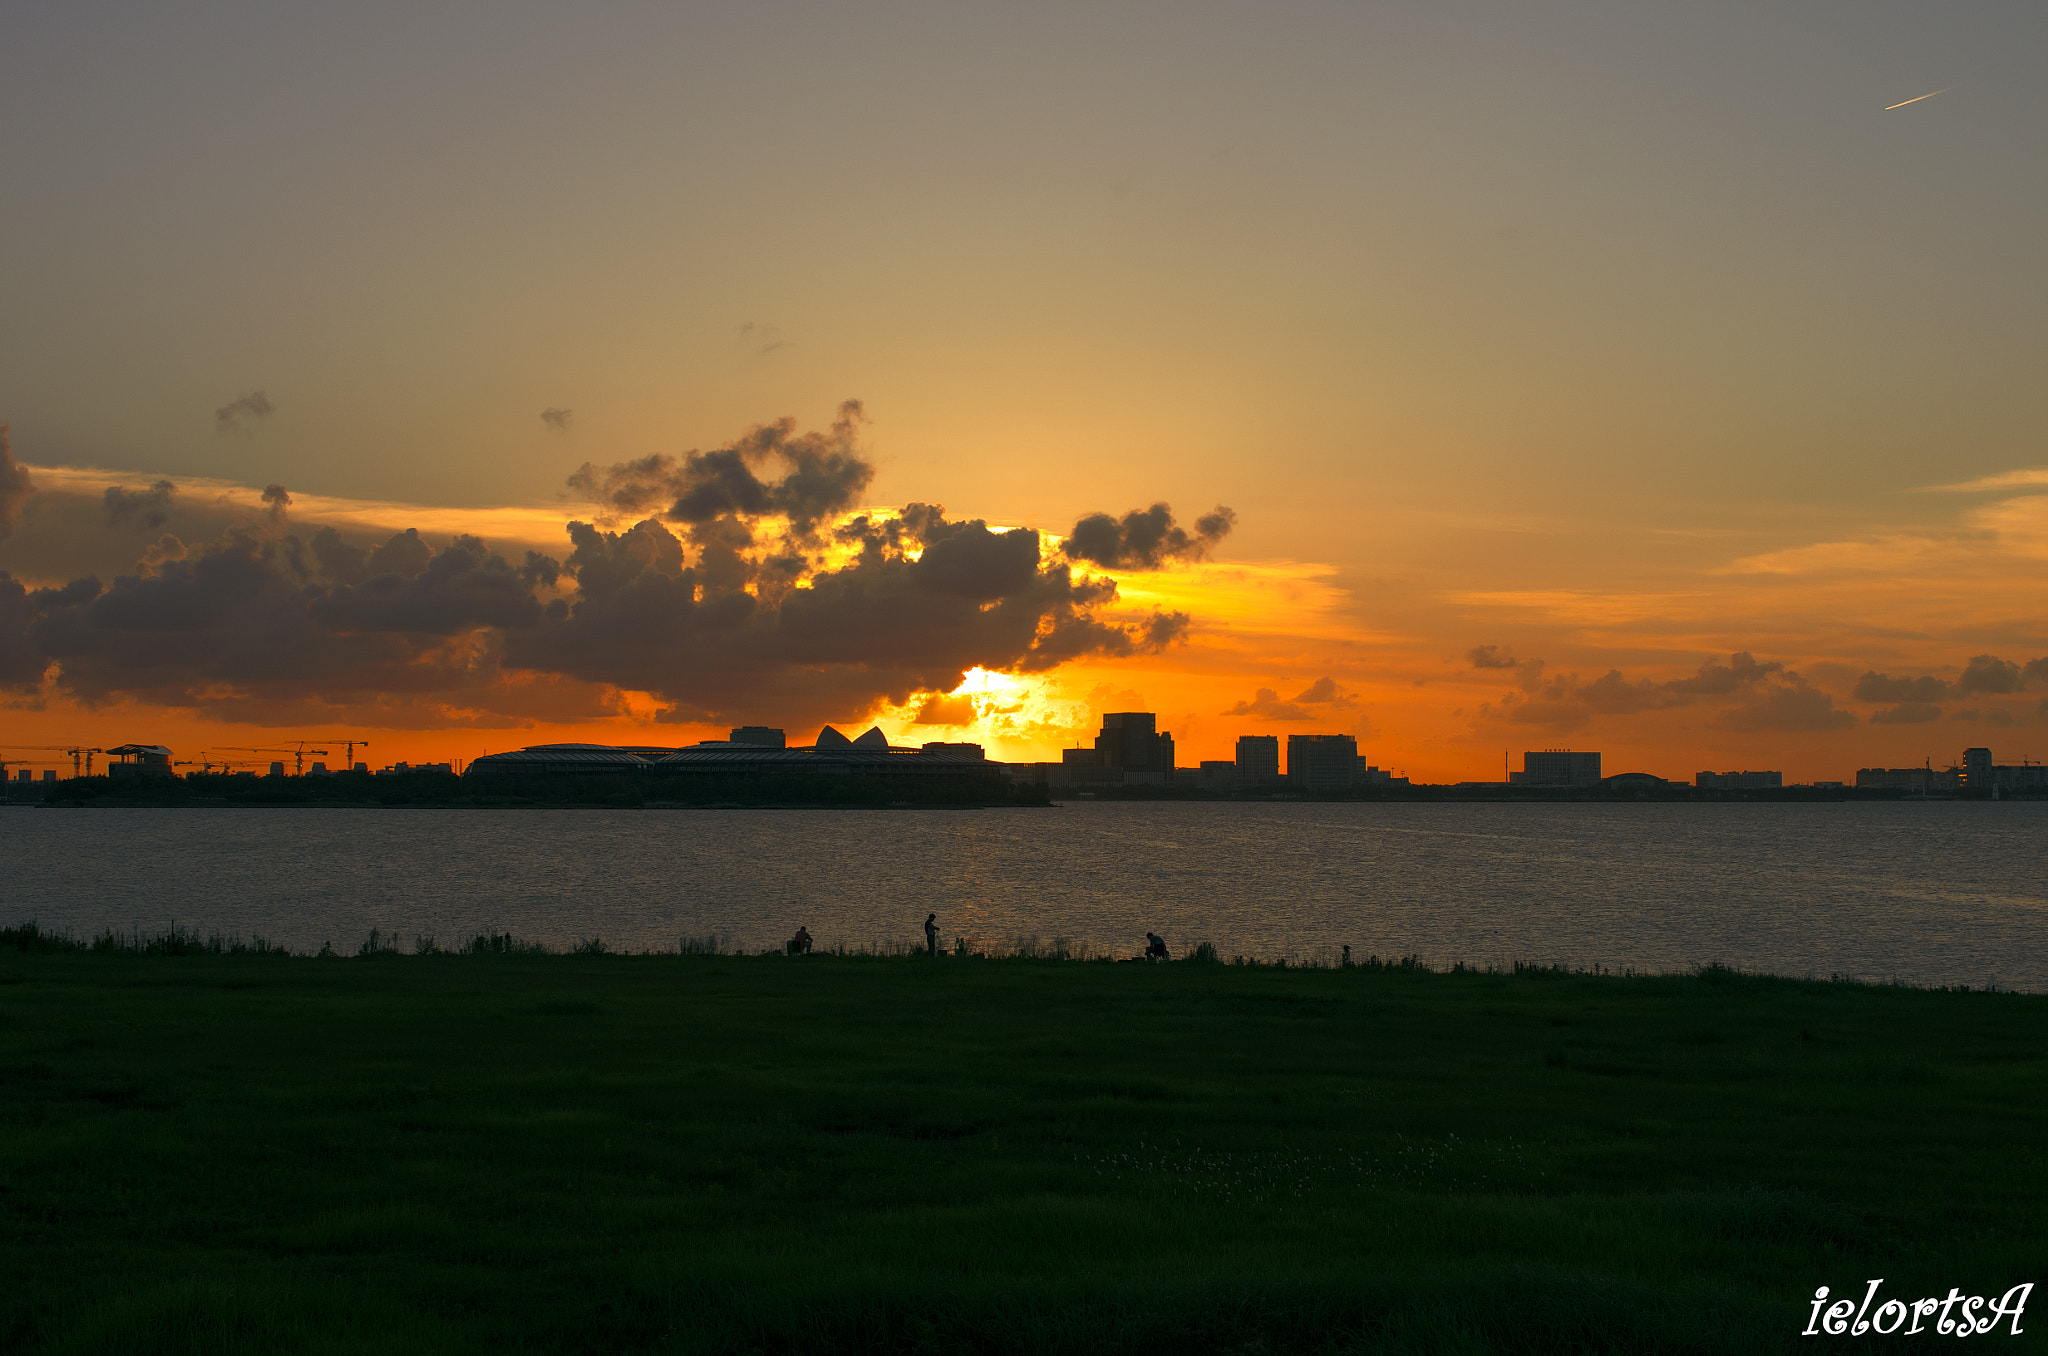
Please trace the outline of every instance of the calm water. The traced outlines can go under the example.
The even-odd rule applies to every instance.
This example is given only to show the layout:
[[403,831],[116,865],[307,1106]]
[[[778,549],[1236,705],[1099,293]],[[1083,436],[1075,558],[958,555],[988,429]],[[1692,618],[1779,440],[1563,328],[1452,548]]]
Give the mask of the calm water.
[[822,945],[917,943],[926,910],[938,911],[943,934],[1004,946],[1019,937],[1068,937],[1099,951],[1136,954],[1148,929],[1164,934],[1177,954],[1206,938],[1227,955],[1318,957],[1348,942],[1356,956],[1418,954],[1431,964],[1532,962],[1666,971],[1716,961],[1754,970],[2048,991],[2048,885],[2042,873],[2048,802],[1912,804],[1082,804],[1047,810],[650,810],[0,810],[0,924],[30,919],[82,935],[106,928],[260,934],[298,950],[353,949],[371,930],[450,941],[505,930],[560,946],[594,936],[616,949],[673,949],[679,937],[713,934],[751,950],[776,945],[804,923]]

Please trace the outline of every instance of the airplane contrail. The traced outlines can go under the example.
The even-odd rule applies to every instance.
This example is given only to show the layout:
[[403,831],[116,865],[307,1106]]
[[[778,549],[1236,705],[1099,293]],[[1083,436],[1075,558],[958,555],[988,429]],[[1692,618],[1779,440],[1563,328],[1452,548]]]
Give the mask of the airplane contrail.
[[1886,107],[1884,111],[1887,111],[1929,98],[1933,97],[1939,93],[1948,92],[1947,88],[1906,100]]

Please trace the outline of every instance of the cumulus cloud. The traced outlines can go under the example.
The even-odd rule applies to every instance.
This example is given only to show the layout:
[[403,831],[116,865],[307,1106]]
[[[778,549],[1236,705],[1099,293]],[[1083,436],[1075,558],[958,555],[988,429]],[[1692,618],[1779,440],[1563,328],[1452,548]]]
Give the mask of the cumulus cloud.
[[2002,708],[1991,708],[1987,709],[1966,709],[1953,712],[1948,718],[1952,721],[1967,724],[1978,724],[1999,728],[2010,727],[2021,723],[2012,713]]
[[1518,663],[1511,650],[1507,647],[1490,644],[1476,646],[1468,652],[1467,657],[1472,667],[1479,669],[1515,669]]
[[1925,723],[1938,720],[1942,713],[1939,706],[1923,701],[1909,701],[1893,707],[1873,713],[1870,718],[1871,723],[1884,725]]
[[1876,703],[1909,703],[1926,704],[1945,700],[1949,694],[1949,684],[1943,679],[1930,675],[1915,677],[1896,676],[1870,671],[1859,677],[1853,695],[1859,700]]
[[[758,426],[728,446],[707,452],[692,451],[679,458],[663,453],[608,466],[587,463],[571,476],[569,485],[615,519],[651,513],[665,521],[700,526],[726,520],[778,516],[787,520],[798,538],[808,539],[818,522],[853,507],[874,477],[874,468],[857,450],[857,436],[866,416],[859,400],[844,401],[829,432],[798,434],[794,418]],[[780,468],[780,477],[763,478],[758,472],[769,466]]]
[[273,483],[266,486],[259,497],[266,506],[266,515],[272,526],[282,526],[287,516],[287,512],[292,502],[290,495],[281,484]]
[[1326,719],[1337,712],[1354,710],[1357,705],[1355,695],[1343,689],[1330,676],[1324,676],[1294,697],[1283,701],[1275,688],[1258,688],[1251,701],[1241,701],[1219,714],[1227,716],[1253,717],[1278,722],[1290,722]]
[[574,412],[566,408],[551,407],[542,410],[539,417],[545,426],[551,431],[559,433],[566,432],[570,427]]
[[133,490],[118,486],[110,486],[105,490],[102,501],[109,527],[117,527],[132,524],[147,530],[160,527],[168,520],[171,504],[176,492],[174,483],[166,479],[156,482],[146,490]]
[[15,523],[19,521],[25,502],[34,491],[34,486],[25,468],[16,461],[11,444],[11,431],[9,423],[0,423],[0,541],[10,534]]
[[2023,671],[2020,665],[1983,653],[1970,659],[1956,686],[1958,694],[2007,694],[2017,691],[2021,684]]
[[1667,683],[1664,688],[1673,693],[1687,695],[1724,695],[1746,690],[1784,671],[1784,665],[1776,662],[1759,663],[1749,652],[1736,652],[1725,665],[1713,660],[1703,663],[1693,677]]
[[[829,431],[800,434],[789,420],[759,427],[719,450],[579,470],[571,483],[608,508],[645,510],[627,526],[569,523],[566,560],[533,551],[514,561],[472,535],[433,539],[413,528],[370,543],[326,527],[309,534],[290,528],[290,493],[275,484],[263,493],[268,515],[198,545],[165,536],[134,573],[40,589],[0,580],[0,682],[24,691],[46,684],[88,703],[131,699],[242,720],[311,720],[358,709],[389,725],[587,718],[620,689],[652,693],[674,720],[766,719],[798,727],[957,687],[968,669],[1042,671],[1079,657],[1152,653],[1184,639],[1192,619],[1179,610],[1120,616],[1115,581],[1079,575],[1031,529],[998,530],[927,503],[839,522],[874,473],[854,442],[861,411],[850,402]],[[961,713],[927,703],[932,715]]]
[[1480,708],[1480,719],[1536,726],[1561,734],[1582,728],[1599,715],[1630,715],[1691,705],[1705,698],[1737,697],[1738,701],[1709,723],[1718,727],[1739,730],[1836,728],[1853,722],[1854,716],[1833,708],[1833,698],[1775,662],[1759,662],[1747,651],[1733,653],[1726,662],[1707,660],[1690,677],[1662,682],[1629,678],[1616,668],[1588,682],[1573,673],[1545,677],[1543,660],[1520,661],[1516,666],[1521,690]]
[[1107,513],[1088,514],[1077,522],[1062,546],[1069,559],[1085,561],[1107,569],[1157,569],[1174,560],[1192,561],[1200,559],[1235,526],[1236,512],[1222,505],[1197,520],[1192,534],[1177,525],[1168,504],[1159,501],[1146,510],[1133,510],[1118,519]]
[[255,391],[215,409],[216,433],[225,434],[237,430],[246,422],[259,422],[267,418],[275,408],[262,391]]
[[1771,731],[1808,732],[1843,728],[1854,723],[1854,715],[1836,708],[1830,695],[1811,686],[1797,676],[1788,674],[1785,681],[1768,685],[1756,691],[1752,699],[1708,722],[1711,727],[1741,732]]

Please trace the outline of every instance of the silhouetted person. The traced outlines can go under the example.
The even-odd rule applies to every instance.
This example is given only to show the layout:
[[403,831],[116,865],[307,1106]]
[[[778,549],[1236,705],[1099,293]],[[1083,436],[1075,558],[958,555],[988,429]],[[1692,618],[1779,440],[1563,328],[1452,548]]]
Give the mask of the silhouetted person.
[[1165,941],[1155,933],[1147,932],[1148,945],[1145,955],[1147,960],[1160,961],[1166,961],[1170,959]]
[[812,938],[805,927],[800,926],[796,934],[787,945],[789,955],[810,954],[812,946]]
[[926,939],[928,954],[934,957],[936,956],[936,941],[937,933],[935,913],[929,913],[924,923],[923,928]]
[[1351,968],[1353,964],[1351,957],[1351,947],[1347,944],[1342,947],[1342,966],[1345,968]]

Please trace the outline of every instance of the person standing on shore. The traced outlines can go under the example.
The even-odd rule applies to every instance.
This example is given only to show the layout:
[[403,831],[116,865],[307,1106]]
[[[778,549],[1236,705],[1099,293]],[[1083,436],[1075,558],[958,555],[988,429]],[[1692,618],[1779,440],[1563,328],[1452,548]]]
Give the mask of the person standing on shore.
[[923,926],[929,956],[936,957],[936,937],[937,933],[935,912],[930,912]]

